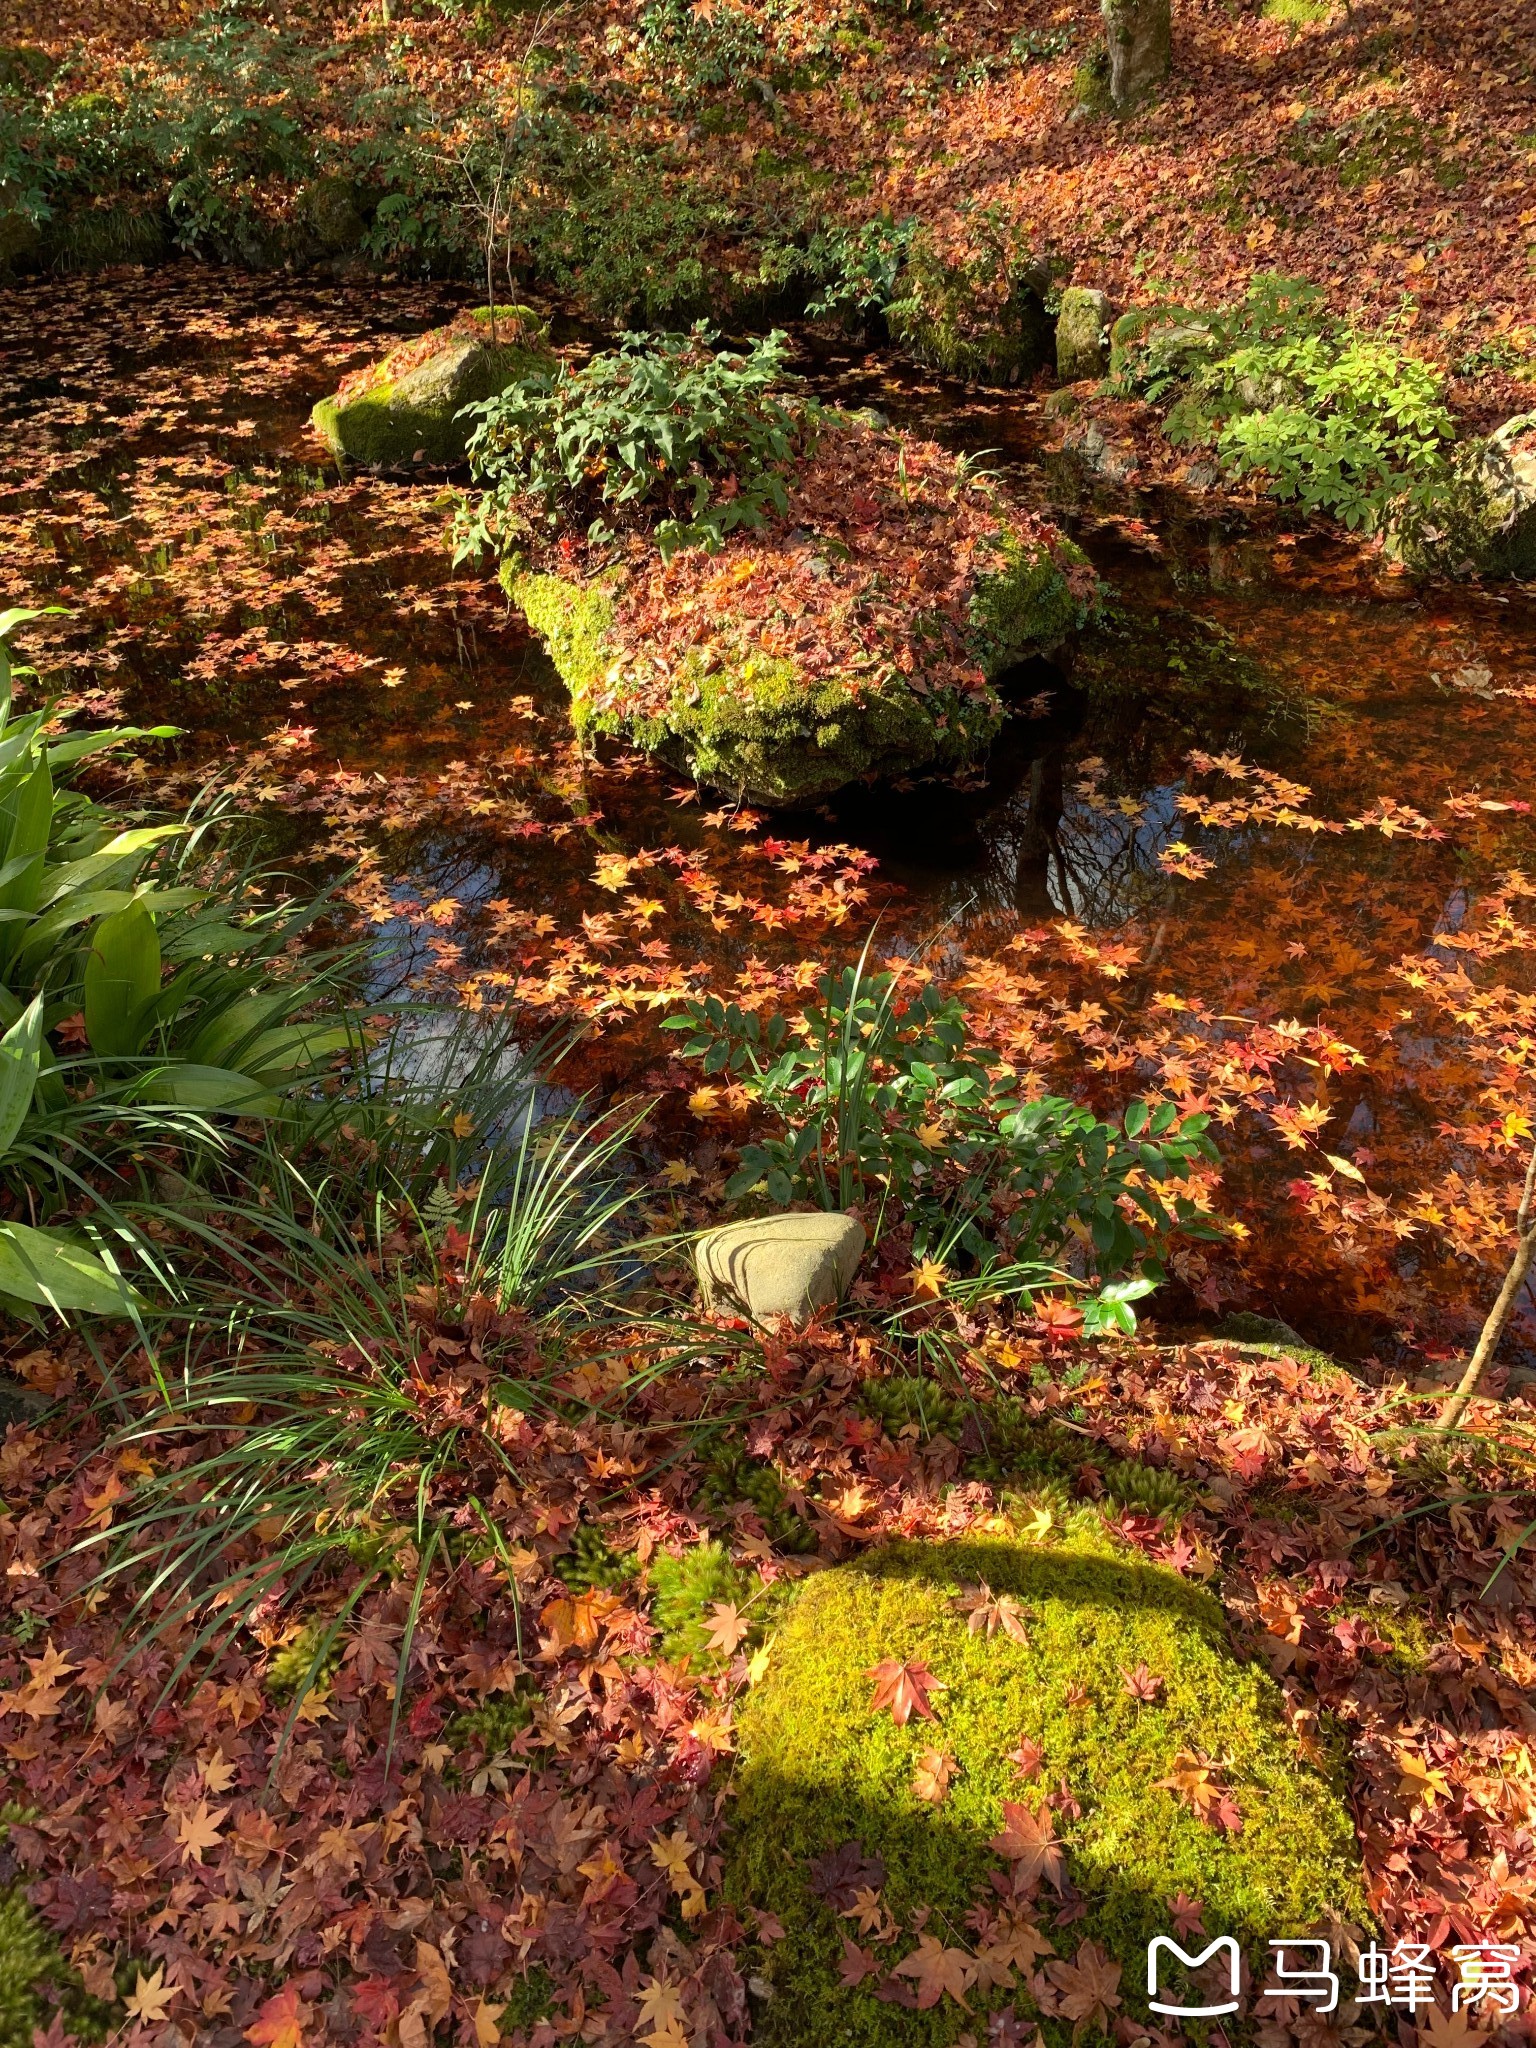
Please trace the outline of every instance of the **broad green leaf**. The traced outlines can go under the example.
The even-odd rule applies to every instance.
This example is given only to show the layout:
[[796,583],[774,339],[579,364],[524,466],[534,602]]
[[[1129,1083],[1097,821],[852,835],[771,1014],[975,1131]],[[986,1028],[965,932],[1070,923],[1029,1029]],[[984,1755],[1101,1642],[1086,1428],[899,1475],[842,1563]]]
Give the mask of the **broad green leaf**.
[[134,1290],[99,1257],[60,1233],[12,1222],[0,1224],[0,1291],[36,1305],[51,1307],[62,1313],[124,1314],[138,1302]]
[[42,1035],[42,999],[39,995],[0,1039],[0,1157],[8,1151],[30,1108],[41,1069]]
[[138,901],[98,921],[84,972],[84,1014],[87,1038],[94,1052],[107,1057],[129,1056],[140,1050],[141,1015],[160,989],[161,949],[153,915],[144,903]]
[[163,1105],[211,1113],[218,1112],[264,1117],[279,1113],[282,1098],[248,1074],[225,1068],[186,1063],[158,1067],[133,1083],[130,1093],[139,1105]]
[[144,853],[171,838],[186,834],[190,828],[184,824],[172,824],[140,828],[118,834],[103,847],[86,857],[51,868],[45,874],[38,909],[49,908],[76,890],[92,884],[103,884],[113,869],[121,865],[133,866]]

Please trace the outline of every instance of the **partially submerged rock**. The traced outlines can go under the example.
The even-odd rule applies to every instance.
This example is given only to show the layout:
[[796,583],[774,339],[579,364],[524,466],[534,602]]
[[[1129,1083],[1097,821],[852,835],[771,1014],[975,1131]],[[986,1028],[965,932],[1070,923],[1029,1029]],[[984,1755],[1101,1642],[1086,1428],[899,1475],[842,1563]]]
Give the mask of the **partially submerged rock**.
[[550,365],[544,326],[528,308],[511,306],[477,310],[390,352],[381,361],[346,379],[334,397],[318,402],[311,415],[313,426],[332,454],[370,468],[451,467],[464,461],[470,424],[460,416],[465,407],[491,397],[522,376]]
[[781,1315],[800,1325],[819,1309],[838,1302],[851,1283],[865,1246],[865,1231],[857,1219],[844,1213],[781,1213],[727,1225],[706,1233],[695,1246],[695,1267],[705,1310],[739,1309],[760,1324]]
[[[1088,1941],[1121,1981],[1130,2008],[1146,1978],[1147,1942],[1169,1930],[1167,1901],[1181,1892],[1202,1902],[1204,1935],[1234,1934],[1254,1969],[1268,1965],[1270,1938],[1364,1918],[1365,1901],[1351,1817],[1337,1790],[1302,1751],[1273,1678],[1234,1654],[1222,1608],[1211,1594],[1114,1541],[1096,1514],[1059,1510],[1049,1541],[897,1542],[810,1578],[772,1638],[765,1677],[741,1698],[736,1731],[741,1756],[725,1888],[738,1912],[772,1915],[782,1932],[750,1960],[768,1987],[753,2036],[767,2048],[836,2041],[881,2048],[988,2038],[987,2015],[1009,2005],[1064,2045],[1073,2020],[1052,1976]],[[943,1936],[965,1995],[915,2009],[909,1970],[919,1910]],[[875,1710],[875,1666],[917,1668],[931,1719]],[[854,1936],[847,1913],[863,1888],[880,1912]],[[865,1946],[873,1967],[850,1977],[845,1935]],[[1032,1938],[1009,1952],[1011,1927]]]
[[1468,574],[1523,578],[1536,577],[1536,411],[1513,416],[1492,434],[1464,449],[1445,487],[1424,504],[1404,509],[1385,539],[1386,553],[1419,573]]
[[1065,384],[1103,375],[1108,365],[1108,332],[1112,311],[1108,295],[1096,288],[1072,286],[1062,292],[1055,333],[1057,374]]
[[776,806],[815,803],[854,781],[963,767],[982,757],[1007,712],[996,680],[1026,658],[1059,648],[1092,608],[1097,583],[1083,555],[1048,522],[971,480],[948,452],[846,416],[826,432],[789,490],[789,515],[759,530],[738,529],[715,555],[690,547],[663,564],[647,535],[634,535],[623,553],[586,565],[576,546],[510,557],[501,570],[504,587],[545,643],[568,689],[579,734],[614,733],[747,802]]

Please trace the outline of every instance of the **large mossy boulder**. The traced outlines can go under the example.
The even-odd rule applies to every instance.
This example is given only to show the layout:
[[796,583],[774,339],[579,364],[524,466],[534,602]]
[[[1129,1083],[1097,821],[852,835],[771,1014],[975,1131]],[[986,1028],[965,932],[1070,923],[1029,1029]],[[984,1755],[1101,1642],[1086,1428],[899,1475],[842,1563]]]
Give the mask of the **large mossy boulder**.
[[1492,434],[1469,445],[1460,455],[1444,486],[1424,502],[1404,510],[1386,536],[1386,553],[1419,573],[1526,578],[1536,577],[1536,411],[1513,416]]
[[1112,316],[1111,302],[1103,291],[1091,287],[1071,286],[1062,292],[1055,333],[1057,375],[1065,384],[1104,375],[1108,361],[1108,331]]
[[687,547],[663,562],[649,536],[635,535],[616,561],[606,555],[584,568],[581,549],[512,555],[502,566],[503,587],[544,641],[569,693],[579,735],[616,734],[719,790],[768,807],[812,804],[856,781],[962,768],[982,758],[1008,711],[998,680],[1022,661],[1060,648],[1093,607],[1097,584],[1083,554],[1046,521],[1000,497],[942,449],[843,415],[827,429],[789,487],[787,515],[732,533],[717,553]]
[[464,462],[470,425],[462,416],[463,408],[491,397],[515,381],[552,363],[543,325],[528,308],[511,306],[477,310],[389,352],[382,360],[347,378],[334,396],[319,402],[311,412],[312,425],[331,453],[361,466],[385,470],[455,466]]
[[[1268,1964],[1267,1940],[1367,1915],[1353,1829],[1339,1792],[1299,1751],[1270,1675],[1235,1656],[1215,1598],[1115,1543],[1099,1520],[1082,1512],[1044,1545],[997,1539],[896,1543],[809,1579],[769,1647],[768,1671],[738,1713],[739,1773],[726,1883],[737,1910],[771,1913],[785,1930],[753,1962],[767,1989],[753,2038],[768,2048],[835,2042],[846,2048],[927,2048],[988,2036],[986,2014],[1010,2005],[1056,2048],[1075,2038],[1052,1970],[1092,1959],[1112,1987],[1117,2012],[1144,2022],[1147,1942],[1172,1931],[1167,1904],[1180,1892],[1202,1903],[1206,1937],[1234,1934],[1257,1969]],[[913,2007],[921,1935],[959,1952],[948,1966],[963,1995]],[[914,1668],[935,1719],[875,1710],[877,1666]],[[1188,1788],[1212,1787],[1204,1817]],[[847,1911],[866,1890],[862,1922]],[[851,1969],[846,1941],[866,1951]]]

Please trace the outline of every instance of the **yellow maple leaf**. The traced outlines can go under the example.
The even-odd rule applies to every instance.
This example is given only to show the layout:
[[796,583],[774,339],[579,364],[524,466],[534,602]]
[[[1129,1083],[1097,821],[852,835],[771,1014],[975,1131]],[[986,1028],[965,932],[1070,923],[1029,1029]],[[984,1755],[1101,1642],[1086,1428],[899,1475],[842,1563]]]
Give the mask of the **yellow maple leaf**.
[[947,1269],[940,1263],[925,1257],[911,1272],[909,1282],[910,1293],[916,1298],[937,1300],[942,1296],[944,1282],[947,1277]]
[[1451,1788],[1444,1772],[1429,1766],[1411,1750],[1403,1749],[1398,1752],[1397,1760],[1400,1776],[1397,1795],[1422,1800],[1427,1807],[1433,1807],[1437,1797],[1449,1797]]
[[175,1833],[185,1858],[202,1865],[204,1850],[219,1846],[221,1839],[219,1828],[228,1811],[227,1807],[212,1809],[205,1798],[194,1808],[186,1810],[177,1816]]
[[177,1995],[177,1987],[164,1983],[164,1964],[158,1966],[152,1976],[146,1976],[141,1967],[138,1973],[135,1989],[125,2002],[125,2009],[129,2017],[147,2025],[158,2023],[166,2018],[170,2006]]

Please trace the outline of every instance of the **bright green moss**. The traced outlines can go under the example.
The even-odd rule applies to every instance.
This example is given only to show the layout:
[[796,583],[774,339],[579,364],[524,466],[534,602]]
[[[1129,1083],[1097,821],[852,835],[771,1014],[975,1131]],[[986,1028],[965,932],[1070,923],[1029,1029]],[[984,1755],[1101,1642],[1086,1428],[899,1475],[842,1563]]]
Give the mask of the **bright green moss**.
[[[464,461],[470,424],[460,417],[463,407],[487,399],[520,377],[548,368],[552,359],[530,314],[524,322],[525,340],[489,339],[489,312],[482,308],[471,317],[478,332],[445,331],[442,348],[396,376],[393,356],[386,356],[358,387],[313,407],[310,423],[332,454],[364,466],[394,469],[421,463],[448,468]],[[505,307],[496,309],[511,329],[526,309]]]
[[84,1994],[77,1974],[67,1964],[58,1945],[27,1900],[20,1885],[0,1894],[0,2048],[32,2048],[34,2030],[46,2030],[56,2003],[43,1997],[43,1986],[53,1986],[70,2034],[80,2041],[99,2042],[105,2037],[111,2016],[109,2006]]
[[[1118,1550],[1095,1519],[1078,1515],[1060,1543],[1042,1547],[999,1541],[895,1545],[810,1579],[772,1643],[769,1671],[738,1717],[742,1764],[726,1886],[735,1901],[775,1912],[787,1930],[757,1965],[773,1987],[754,2036],[771,2048],[814,2042],[849,2048],[933,2048],[950,2043],[1006,1997],[973,1989],[969,2014],[947,1998],[928,2012],[903,2011],[874,1998],[875,1978],[850,1991],[838,1983],[843,1923],[807,1886],[809,1859],[854,1839],[886,1863],[885,1905],[906,1928],[922,1905],[951,1943],[965,1942],[965,1913],[989,1895],[990,1839],[1001,1827],[1003,1802],[1067,1782],[1083,1810],[1078,1820],[1057,1816],[1071,1878],[1088,1909],[1056,1942],[1066,1956],[1091,1937],[1123,1963],[1127,2011],[1140,2015],[1147,1940],[1170,1929],[1165,1903],[1180,1889],[1204,1902],[1206,1927],[1254,1943],[1312,1927],[1332,1914],[1360,1922],[1365,1912],[1352,1827],[1338,1793],[1297,1755],[1273,1680],[1232,1653],[1218,1602],[1173,1573]],[[1184,1749],[1221,1761],[1244,1824],[1236,1837],[1210,1827],[1159,1784]],[[938,1725],[871,1715],[869,1668],[886,1656],[927,1663],[941,1685]],[[971,1633],[949,1599],[964,1583],[982,1581],[1018,1597],[1028,1614],[1028,1643]],[[918,1752],[939,1743],[960,1765],[946,1803],[930,1810],[910,1790]],[[1024,1736],[1043,1748],[1040,1780],[1024,1787],[1006,1758]],[[1121,1677],[1142,1663],[1165,1684],[1156,1703],[1138,1704]],[[886,1970],[916,1945],[910,1931],[878,1952]],[[1070,2028],[1050,2019],[1044,2039],[1064,2045]]]
[[1028,656],[1056,647],[1071,633],[1086,624],[1088,608],[1074,592],[1065,573],[1068,566],[1087,566],[1086,558],[1073,542],[1061,539],[1054,552],[1029,553],[1010,545],[1006,568],[980,579],[969,610],[975,654],[990,677]]
[[613,660],[605,639],[615,612],[611,590],[601,582],[586,586],[558,576],[525,572],[516,557],[502,565],[500,580],[509,599],[524,613],[530,627],[545,643],[552,661],[571,695],[573,719],[579,735],[591,724],[591,698]]
[[[693,653],[679,665],[669,701],[662,712],[625,711],[622,702],[599,710],[592,700],[605,689],[617,652],[609,636],[615,615],[611,586],[527,571],[515,556],[501,567],[502,586],[543,641],[570,695],[577,734],[615,732],[704,781],[753,801],[780,805],[811,804],[858,780],[963,766],[983,753],[1003,721],[1004,705],[992,695],[919,697],[897,676],[878,683],[832,673],[808,678],[791,660],[746,652],[722,665]],[[1062,565],[1080,556],[1064,541],[1055,555],[1017,553],[1003,570],[982,580],[972,610],[972,649],[989,677],[1032,652],[1055,646],[1083,620],[1084,608],[1069,586]]]

